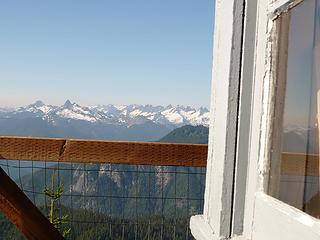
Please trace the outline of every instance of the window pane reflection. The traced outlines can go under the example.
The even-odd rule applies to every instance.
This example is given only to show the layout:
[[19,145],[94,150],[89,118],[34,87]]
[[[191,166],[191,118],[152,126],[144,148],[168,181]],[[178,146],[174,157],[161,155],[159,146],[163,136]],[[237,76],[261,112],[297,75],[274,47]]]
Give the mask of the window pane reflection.
[[320,98],[320,22],[319,12],[320,0],[305,0],[303,3],[291,10],[289,24],[288,43],[287,75],[283,123],[280,188],[279,199],[308,213],[316,217],[320,218],[320,194],[319,175],[320,171],[319,164]]

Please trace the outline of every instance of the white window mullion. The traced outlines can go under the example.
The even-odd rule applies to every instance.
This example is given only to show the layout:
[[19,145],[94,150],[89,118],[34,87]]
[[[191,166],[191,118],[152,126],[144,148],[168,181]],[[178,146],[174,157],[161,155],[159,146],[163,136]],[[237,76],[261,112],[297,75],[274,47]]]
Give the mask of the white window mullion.
[[[233,200],[234,176],[236,153],[237,132],[240,84],[241,73],[244,9],[244,1],[235,0],[231,1],[225,1],[217,0],[215,11],[214,50],[214,58],[212,79],[211,108],[211,117],[207,170],[204,212],[202,216],[193,217],[191,220],[191,230],[196,239],[212,239],[213,235],[215,239],[221,239],[228,238],[231,234],[231,229],[233,209]],[[204,226],[203,231],[199,230],[199,226]],[[211,231],[211,236],[207,233]],[[204,234],[208,236],[200,236]]]

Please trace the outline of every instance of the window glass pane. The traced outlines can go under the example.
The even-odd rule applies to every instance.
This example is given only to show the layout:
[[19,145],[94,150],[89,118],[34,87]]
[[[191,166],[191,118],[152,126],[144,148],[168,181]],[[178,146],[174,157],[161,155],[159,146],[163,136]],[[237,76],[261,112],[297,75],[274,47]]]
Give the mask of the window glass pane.
[[[320,192],[319,175],[320,171],[319,164],[320,98],[320,45],[319,30],[320,23],[319,12],[320,0],[306,0],[301,4],[292,9],[289,18],[289,22],[285,29],[288,29],[288,48],[287,69],[279,69],[279,71],[286,71],[286,82],[284,102],[281,144],[282,142],[280,154],[276,158],[272,157],[272,161],[276,161],[280,158],[281,162],[279,191],[275,195],[281,200],[306,212],[316,217],[320,217]],[[278,123],[275,126],[274,133],[282,125]],[[277,149],[276,140],[272,149]]]

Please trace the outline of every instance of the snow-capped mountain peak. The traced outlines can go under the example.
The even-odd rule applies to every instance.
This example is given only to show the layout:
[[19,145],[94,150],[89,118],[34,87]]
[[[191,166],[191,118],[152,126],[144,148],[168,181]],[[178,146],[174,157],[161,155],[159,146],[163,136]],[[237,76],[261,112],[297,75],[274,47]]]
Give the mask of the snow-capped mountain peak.
[[45,105],[41,100],[37,100],[36,102],[28,106],[38,107],[41,107]]
[[40,115],[49,113],[52,109],[53,107],[49,105],[45,105],[42,101],[38,100],[38,101],[25,107],[21,107],[16,110],[12,110],[14,111],[21,112],[28,112],[38,114]]
[[66,101],[63,106],[64,108],[68,108],[68,109],[73,107],[74,105],[78,105],[74,103],[73,105],[70,100],[66,100]]

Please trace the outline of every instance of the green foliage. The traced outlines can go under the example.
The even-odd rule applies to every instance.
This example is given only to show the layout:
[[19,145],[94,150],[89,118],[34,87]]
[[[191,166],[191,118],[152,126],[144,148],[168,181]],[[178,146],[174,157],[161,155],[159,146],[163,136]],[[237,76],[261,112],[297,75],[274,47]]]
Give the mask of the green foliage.
[[55,206],[57,201],[61,198],[63,191],[63,186],[60,181],[56,190],[55,189],[54,178],[55,180],[55,174],[54,172],[51,176],[51,186],[49,189],[46,185],[43,192],[49,199],[49,206],[48,204],[49,211],[48,218],[52,225],[56,228],[62,233],[63,237],[67,237],[70,234],[71,230],[70,228],[63,228],[64,225],[68,223],[68,215],[63,215],[60,217],[55,217]]

